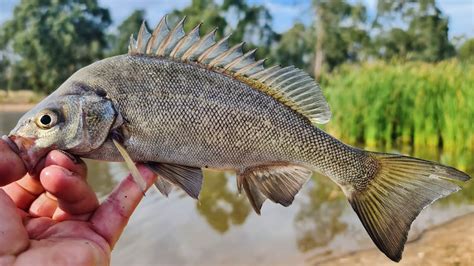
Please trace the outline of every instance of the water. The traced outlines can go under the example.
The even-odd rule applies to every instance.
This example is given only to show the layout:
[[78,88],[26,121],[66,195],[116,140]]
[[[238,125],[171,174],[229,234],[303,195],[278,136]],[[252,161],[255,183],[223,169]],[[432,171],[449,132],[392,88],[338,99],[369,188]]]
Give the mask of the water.
[[[231,173],[225,173],[206,171],[199,203],[193,200],[177,189],[166,199],[154,190],[149,192],[138,208],[113,253],[112,265],[157,264],[190,265],[262,265],[297,265],[312,264],[350,252],[374,247],[367,234],[339,188],[326,177],[315,175],[312,179],[297,196],[292,206],[287,208],[271,203],[264,203],[261,216],[255,215],[245,196],[239,196],[236,187],[235,176]],[[461,192],[437,202],[423,211],[413,224],[409,238],[413,239],[426,229],[468,213],[474,212],[474,182],[469,182]],[[89,168],[89,181],[100,197],[107,195],[120,180],[127,175],[127,171],[122,164],[87,161]],[[470,154],[451,156],[434,151],[425,151],[421,157],[456,166],[456,159],[462,157],[464,165],[474,167],[474,160]],[[22,113],[0,112],[0,135],[5,134],[15,125]],[[472,176],[474,169],[466,169]]]

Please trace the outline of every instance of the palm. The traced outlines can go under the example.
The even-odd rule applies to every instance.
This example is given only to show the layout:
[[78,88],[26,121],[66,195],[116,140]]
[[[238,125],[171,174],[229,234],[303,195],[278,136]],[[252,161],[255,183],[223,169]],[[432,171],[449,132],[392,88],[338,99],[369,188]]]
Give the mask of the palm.
[[15,257],[11,257],[12,262],[14,261],[20,265],[106,265],[109,261],[111,248],[108,242],[99,234],[92,229],[90,222],[74,221],[68,221],[57,223],[49,218],[34,218],[24,225],[26,229],[29,225],[34,224],[28,231],[28,239],[25,238],[28,244],[28,248]]
[[[44,161],[39,176],[35,178],[28,175],[13,183],[8,184],[0,189],[0,236],[0,265],[105,265],[109,264],[111,251],[117,241],[134,210],[143,196],[143,192],[133,182],[131,176],[127,177],[100,206],[97,197],[86,181],[86,166],[82,163],[76,164],[63,154],[59,152],[51,152]],[[0,186],[18,178],[12,176],[11,161],[4,159],[9,157],[20,160],[6,151],[0,142],[0,163]],[[149,186],[153,183],[155,175],[143,167],[139,167]],[[8,178],[1,175],[8,172]]]

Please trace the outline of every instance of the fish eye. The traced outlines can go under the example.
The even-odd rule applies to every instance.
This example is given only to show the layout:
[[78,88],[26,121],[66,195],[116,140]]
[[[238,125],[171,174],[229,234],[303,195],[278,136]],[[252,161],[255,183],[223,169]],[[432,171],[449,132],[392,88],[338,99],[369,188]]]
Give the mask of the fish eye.
[[53,127],[57,124],[58,120],[58,116],[54,111],[48,110],[44,110],[38,115],[35,121],[36,124],[39,128],[44,129],[49,129]]

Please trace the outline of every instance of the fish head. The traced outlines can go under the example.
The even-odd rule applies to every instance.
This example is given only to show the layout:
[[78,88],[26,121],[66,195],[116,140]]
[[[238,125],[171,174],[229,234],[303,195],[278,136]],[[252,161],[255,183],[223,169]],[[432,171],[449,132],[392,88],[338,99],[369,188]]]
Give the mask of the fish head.
[[100,147],[107,139],[113,126],[117,119],[117,114],[112,102],[105,97],[90,91],[79,90],[77,94],[62,94],[54,93],[45,99],[21,118],[16,126],[10,133],[7,141],[12,146],[16,146],[15,150],[23,160],[30,173],[42,158],[46,156],[49,151],[57,149],[76,155],[86,154],[91,152]]

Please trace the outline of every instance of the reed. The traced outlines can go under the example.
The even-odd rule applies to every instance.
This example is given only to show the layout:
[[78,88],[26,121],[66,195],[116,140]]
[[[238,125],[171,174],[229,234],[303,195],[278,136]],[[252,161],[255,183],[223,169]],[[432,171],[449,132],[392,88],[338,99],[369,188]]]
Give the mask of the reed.
[[322,84],[331,106],[334,116],[332,121],[325,127],[327,131],[351,144],[362,144],[369,148],[383,147],[387,150],[408,145],[414,148],[414,153],[442,148],[444,152],[456,154],[474,151],[474,64],[461,63],[457,60],[447,60],[435,64],[419,62],[409,62],[405,63],[397,62],[370,62],[359,65],[344,65],[325,77]]

